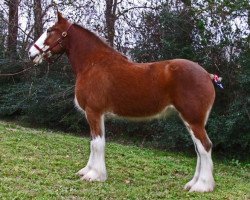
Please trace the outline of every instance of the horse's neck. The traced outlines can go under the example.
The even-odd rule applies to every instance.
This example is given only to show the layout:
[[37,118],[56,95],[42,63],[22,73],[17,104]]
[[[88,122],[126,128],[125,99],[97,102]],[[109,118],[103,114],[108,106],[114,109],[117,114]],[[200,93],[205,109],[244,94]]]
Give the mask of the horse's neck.
[[68,47],[66,52],[74,72],[77,74],[87,68],[100,63],[100,61],[101,63],[106,56],[107,60],[111,56],[113,60],[117,55],[117,59],[121,55],[107,45],[100,41],[94,36],[89,36],[90,33],[85,33],[77,28],[75,28],[74,31],[75,34],[72,34],[70,38]]

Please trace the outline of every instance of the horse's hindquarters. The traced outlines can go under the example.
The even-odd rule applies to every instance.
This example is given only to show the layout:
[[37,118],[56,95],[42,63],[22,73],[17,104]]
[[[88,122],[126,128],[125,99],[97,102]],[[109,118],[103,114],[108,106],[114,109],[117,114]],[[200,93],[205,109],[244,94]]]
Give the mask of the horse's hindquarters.
[[182,60],[180,62],[174,61],[178,63],[172,63],[175,65],[174,70],[171,70],[171,65],[168,70],[172,77],[173,77],[171,95],[172,102],[175,107],[180,113],[183,118],[189,123],[200,123],[205,126],[209,114],[214,102],[215,96],[215,92],[213,84],[209,75],[204,69],[197,64],[190,61]]

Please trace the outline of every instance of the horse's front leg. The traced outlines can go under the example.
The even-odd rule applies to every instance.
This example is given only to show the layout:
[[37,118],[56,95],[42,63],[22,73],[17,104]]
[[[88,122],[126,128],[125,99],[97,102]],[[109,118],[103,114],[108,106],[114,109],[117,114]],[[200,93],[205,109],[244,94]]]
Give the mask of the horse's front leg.
[[86,109],[86,117],[90,126],[92,140],[90,144],[90,156],[87,165],[76,174],[80,175],[82,180],[95,181],[104,181],[107,179],[107,175],[105,161],[105,139],[104,120],[104,116],[101,114],[92,110],[88,109],[87,111]]

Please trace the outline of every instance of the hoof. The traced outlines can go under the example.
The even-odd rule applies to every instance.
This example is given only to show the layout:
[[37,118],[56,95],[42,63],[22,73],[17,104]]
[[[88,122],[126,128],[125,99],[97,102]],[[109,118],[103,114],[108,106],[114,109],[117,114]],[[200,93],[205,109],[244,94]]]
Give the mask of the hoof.
[[190,188],[189,192],[212,192],[214,190],[215,186],[215,182],[213,181],[199,181],[199,180]]
[[83,168],[76,173],[76,175],[80,176],[84,176],[85,175],[90,171],[90,167],[87,166]]
[[186,191],[190,190],[193,185],[197,182],[198,178],[197,176],[195,179],[195,177],[187,183],[184,187],[184,190],[188,190]]
[[100,181],[102,182],[106,180],[107,178],[107,177],[106,173],[98,173],[96,170],[92,169],[90,170],[86,173],[86,174],[81,177],[81,180],[84,180],[92,182],[93,181]]

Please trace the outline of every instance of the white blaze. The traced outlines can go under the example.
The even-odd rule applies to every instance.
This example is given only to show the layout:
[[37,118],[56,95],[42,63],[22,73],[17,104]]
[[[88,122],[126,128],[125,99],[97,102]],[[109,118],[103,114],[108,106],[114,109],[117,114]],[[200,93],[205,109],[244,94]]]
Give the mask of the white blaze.
[[[43,58],[40,51],[39,51],[33,44],[29,50],[29,57],[35,57],[33,61],[34,63],[38,63],[37,64],[42,62]],[[49,47],[50,46],[44,45],[44,43],[47,37],[47,31],[45,31],[39,38],[35,43],[38,47],[44,51],[46,51]]]

